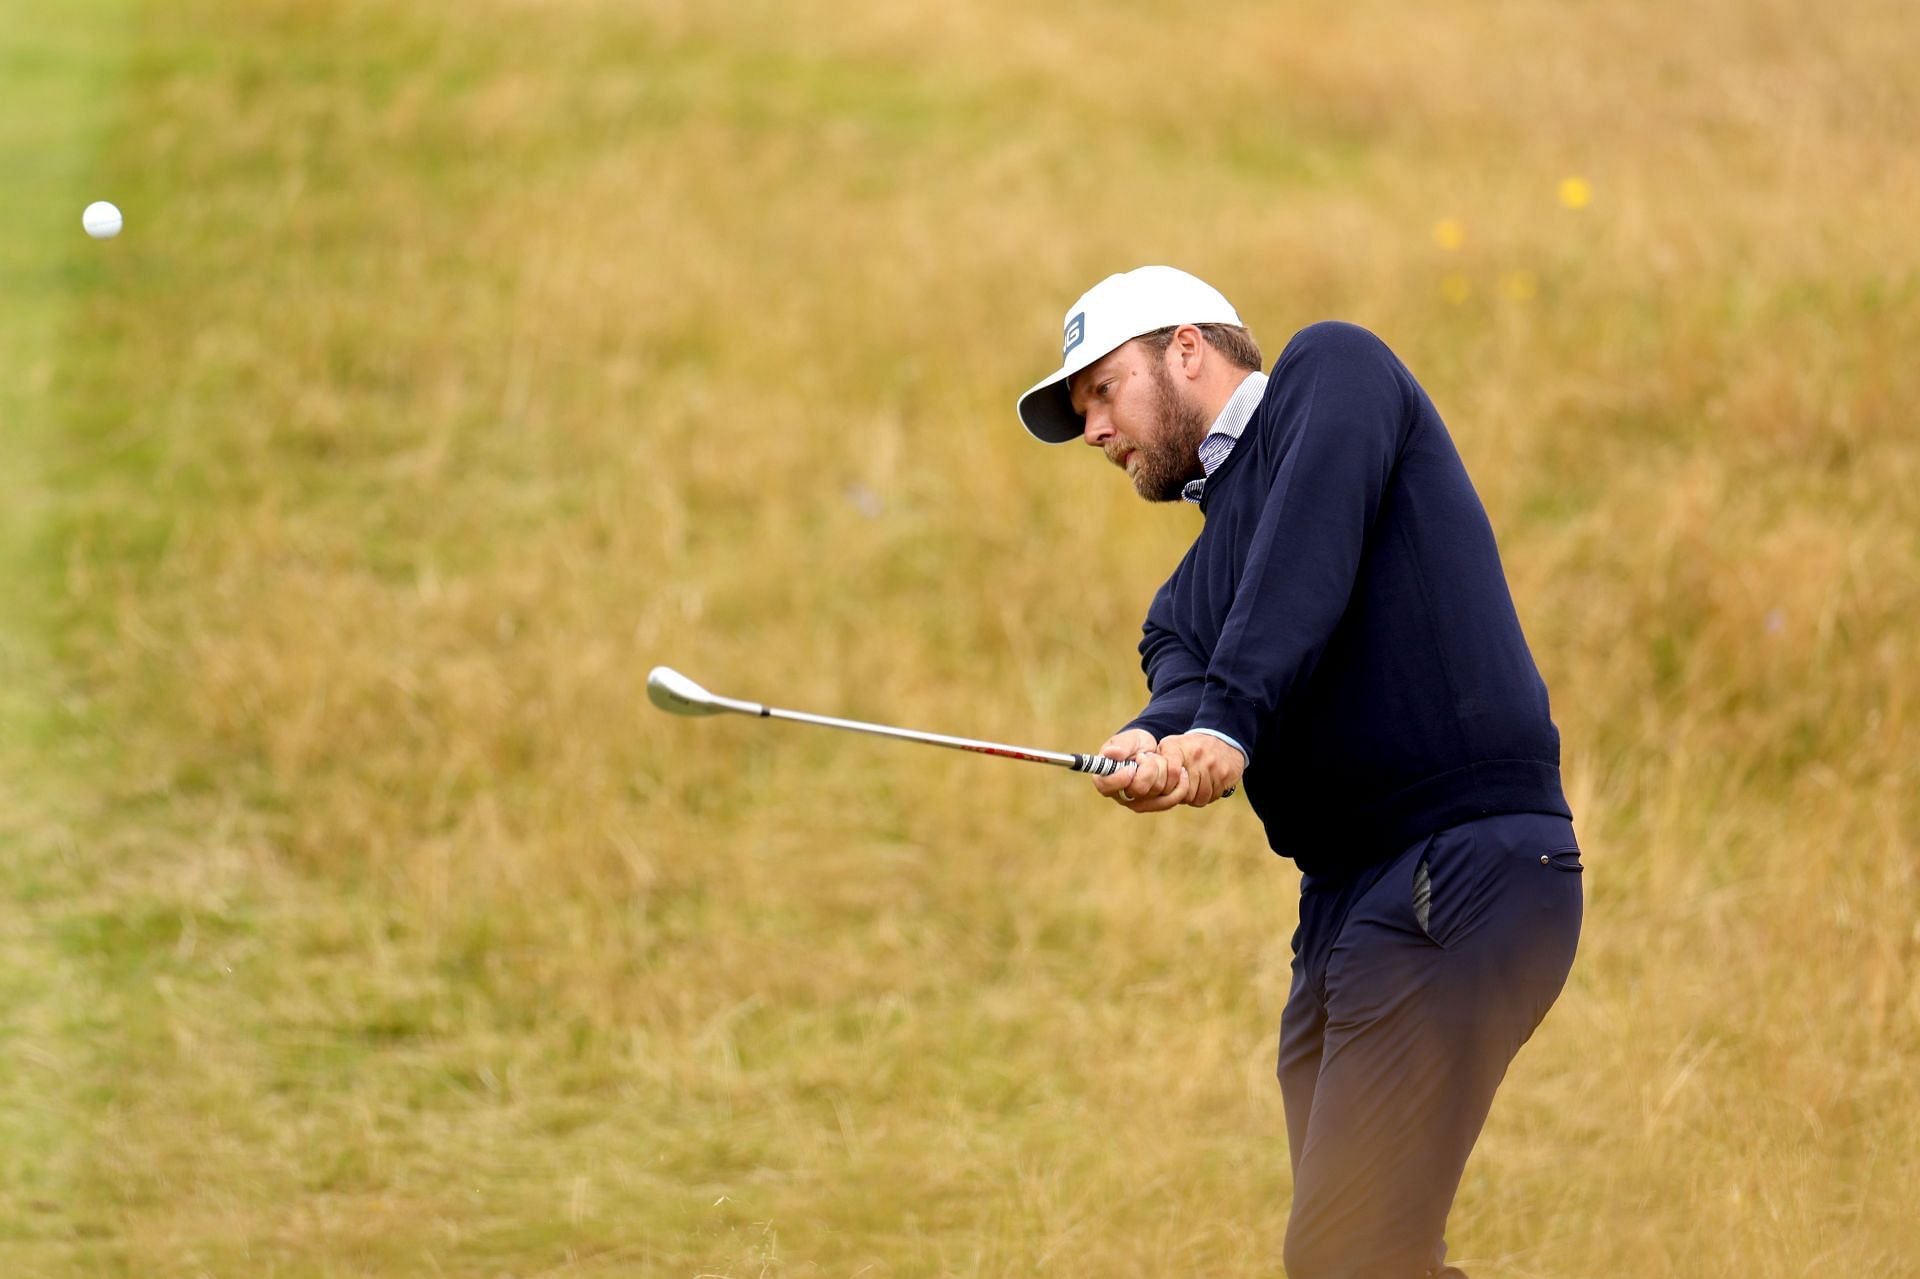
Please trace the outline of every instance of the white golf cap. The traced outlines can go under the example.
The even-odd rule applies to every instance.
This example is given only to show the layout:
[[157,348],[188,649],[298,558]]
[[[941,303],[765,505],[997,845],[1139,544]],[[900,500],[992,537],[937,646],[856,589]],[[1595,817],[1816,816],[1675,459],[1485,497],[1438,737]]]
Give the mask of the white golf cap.
[[1020,396],[1016,409],[1028,432],[1045,443],[1064,443],[1081,437],[1084,429],[1083,419],[1072,409],[1066,380],[1133,338],[1161,329],[1186,324],[1243,324],[1236,311],[1220,292],[1191,274],[1168,266],[1151,265],[1109,276],[1082,295],[1065,313],[1061,367]]

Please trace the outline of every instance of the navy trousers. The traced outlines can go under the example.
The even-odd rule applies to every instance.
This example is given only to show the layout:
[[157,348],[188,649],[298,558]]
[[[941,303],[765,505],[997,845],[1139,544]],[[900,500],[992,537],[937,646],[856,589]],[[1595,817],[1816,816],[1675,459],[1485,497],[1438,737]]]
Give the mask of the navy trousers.
[[1290,996],[1282,1018],[1279,1064],[1293,1169],[1294,1195],[1284,1251],[1288,1279],[1408,1279],[1445,1273],[1445,1223],[1467,1159],[1509,1063],[1560,993],[1573,961],[1582,917],[1581,866],[1571,821],[1548,814],[1503,814],[1476,820],[1429,835],[1390,860],[1347,878],[1304,877]]

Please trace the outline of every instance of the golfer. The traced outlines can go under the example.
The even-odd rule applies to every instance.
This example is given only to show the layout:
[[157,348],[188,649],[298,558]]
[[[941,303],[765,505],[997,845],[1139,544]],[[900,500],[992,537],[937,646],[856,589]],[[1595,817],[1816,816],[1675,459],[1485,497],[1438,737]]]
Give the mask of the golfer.
[[1150,701],[1102,750],[1137,766],[1094,781],[1100,792],[1139,814],[1202,806],[1242,788],[1275,850],[1303,872],[1290,995],[1281,1022],[1279,1064],[1294,1179],[1284,1261],[1290,1279],[1399,1279],[1462,1274],[1445,1264],[1444,1226],[1468,1156],[1508,1064],[1559,994],[1573,961],[1582,915],[1581,868],[1546,692],[1519,625],[1487,517],[1439,414],[1410,372],[1377,337],[1353,325],[1321,322],[1294,335],[1266,375],[1259,349],[1225,296],[1172,267],[1147,266],[1102,280],[1066,311],[1061,366],[1019,398],[1018,416],[1042,442],[1082,441],[1101,451],[1148,501],[1196,503],[1204,519],[1196,539],[1151,602],[1140,647]]

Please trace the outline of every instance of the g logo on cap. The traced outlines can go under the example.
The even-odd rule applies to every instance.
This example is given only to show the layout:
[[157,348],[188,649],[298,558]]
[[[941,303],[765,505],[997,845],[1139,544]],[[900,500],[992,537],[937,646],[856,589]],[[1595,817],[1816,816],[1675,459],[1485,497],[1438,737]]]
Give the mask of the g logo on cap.
[[1081,311],[1070,318],[1066,326],[1064,334],[1062,356],[1063,362],[1071,351],[1085,339],[1085,312]]

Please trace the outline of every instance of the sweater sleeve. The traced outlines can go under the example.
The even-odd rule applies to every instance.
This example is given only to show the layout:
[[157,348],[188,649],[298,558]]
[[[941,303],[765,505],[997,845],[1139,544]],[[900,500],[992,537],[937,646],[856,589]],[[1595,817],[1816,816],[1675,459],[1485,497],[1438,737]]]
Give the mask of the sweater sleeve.
[[1305,329],[1281,358],[1298,360],[1298,369],[1274,371],[1282,392],[1271,410],[1268,489],[1248,545],[1229,611],[1207,669],[1190,727],[1212,729],[1242,744],[1250,759],[1258,756],[1260,727],[1305,685],[1349,602],[1369,535],[1413,419],[1415,403],[1404,368],[1381,341],[1357,326],[1329,323]]
[[1154,616],[1169,591],[1164,585],[1144,625],[1140,649],[1150,695],[1149,704],[1120,731],[1138,728],[1151,732],[1156,739],[1186,731],[1199,706],[1208,668],[1174,632],[1156,623]]

